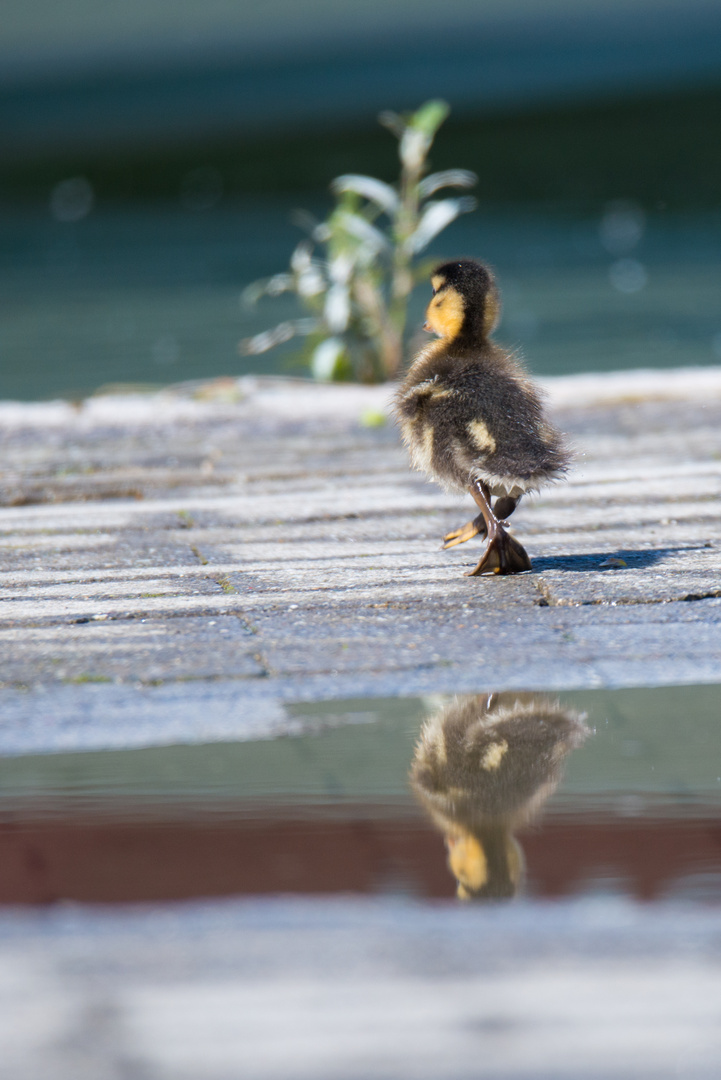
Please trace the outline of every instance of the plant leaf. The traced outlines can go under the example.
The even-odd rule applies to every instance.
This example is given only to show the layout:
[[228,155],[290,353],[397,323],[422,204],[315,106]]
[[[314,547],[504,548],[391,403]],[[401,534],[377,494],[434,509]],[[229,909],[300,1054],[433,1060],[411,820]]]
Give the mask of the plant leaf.
[[286,342],[296,335],[307,335],[316,331],[320,327],[317,319],[300,319],[292,321],[284,321],[272,329],[241,341],[239,347],[241,353],[247,355],[256,355],[267,351],[279,344]]
[[406,168],[416,173],[423,170],[427,153],[438,129],[448,115],[450,110],[446,102],[439,99],[428,101],[407,119],[407,123],[400,140],[399,153],[401,161]]
[[299,208],[292,211],[290,217],[291,223],[302,229],[311,236],[319,224],[317,218],[310,212],[302,208]]
[[346,286],[339,284],[335,284],[327,291],[324,309],[324,318],[330,330],[335,334],[341,333],[347,328],[350,315],[350,296]]
[[475,185],[478,179],[477,175],[469,170],[457,169],[450,169],[431,174],[419,183],[419,194],[423,200],[444,187],[452,187],[469,188]]
[[461,214],[473,210],[476,205],[475,199],[468,197],[441,200],[427,204],[416,229],[406,242],[411,253],[419,253],[437,235],[449,224]]
[[264,295],[277,296],[286,291],[292,291],[294,284],[293,274],[281,273],[269,278],[259,280],[248,285],[241,293],[241,302],[245,305],[253,305]]
[[294,273],[299,274],[308,269],[311,264],[311,257],[313,249],[312,243],[306,241],[302,241],[297,246],[291,256],[290,263],[291,268]]
[[298,275],[296,285],[296,291],[300,297],[307,298],[316,296],[321,293],[326,289],[326,282],[320,269],[317,265],[312,265]]
[[321,342],[314,350],[311,361],[311,370],[315,379],[319,381],[329,381],[333,379],[336,373],[339,362],[342,358],[345,350],[342,339],[335,337],[330,337]]
[[443,99],[432,99],[422,105],[408,120],[408,126],[422,133],[431,142],[437,131],[449,114],[451,108]]
[[321,243],[327,243],[331,237],[332,233],[332,229],[327,222],[321,222],[313,231],[312,236],[313,240],[320,244]]
[[381,125],[387,128],[399,139],[401,138],[406,126],[405,120],[398,114],[390,110],[385,110],[378,115],[378,120]]
[[361,196],[373,202],[389,215],[393,215],[398,209],[399,199],[395,189],[390,185],[373,177],[362,175],[348,174],[335,178],[331,184],[331,190],[336,194],[351,192]]
[[360,215],[351,213],[347,211],[341,211],[338,215],[338,222],[347,232],[376,253],[389,250],[389,244],[387,239],[380,230],[372,225]]
[[354,262],[350,254],[346,251],[342,251],[327,262],[329,279],[335,284],[346,285],[349,280],[353,270]]
[[399,145],[399,156],[404,167],[415,173],[422,171],[430,144],[430,140],[423,132],[409,126],[404,132]]

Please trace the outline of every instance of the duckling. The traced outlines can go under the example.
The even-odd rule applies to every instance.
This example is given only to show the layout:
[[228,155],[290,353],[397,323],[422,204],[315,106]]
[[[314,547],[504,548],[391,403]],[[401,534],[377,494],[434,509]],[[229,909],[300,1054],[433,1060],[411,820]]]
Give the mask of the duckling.
[[585,740],[589,732],[583,716],[546,695],[508,693],[484,694],[458,698],[424,723],[410,772],[411,786],[436,827],[445,835],[449,867],[456,880],[458,899],[510,899],[520,888],[524,867],[523,852],[513,832],[534,819],[559,782],[565,757]]
[[413,465],[449,491],[470,492],[481,512],[475,519],[444,537],[444,549],[463,543],[478,535],[488,540],[485,551],[469,575],[518,573],[531,569],[531,562],[523,546],[506,532],[507,520],[524,494],[561,477],[569,465],[569,455],[560,433],[545,419],[540,397],[516,356],[490,341],[500,315],[500,298],[491,270],[476,260],[465,259],[441,264],[430,277],[433,293],[426,315],[425,330],[435,332],[439,338],[419,351],[395,397],[395,412]]

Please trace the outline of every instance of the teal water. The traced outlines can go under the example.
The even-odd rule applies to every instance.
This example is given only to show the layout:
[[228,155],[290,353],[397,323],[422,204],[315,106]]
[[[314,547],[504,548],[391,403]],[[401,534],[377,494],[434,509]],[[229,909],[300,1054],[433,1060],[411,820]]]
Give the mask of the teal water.
[[[123,804],[127,814],[147,815],[153,806],[184,806],[187,812],[227,808],[234,815],[243,807],[251,813],[283,804],[335,805],[380,801],[413,803],[408,783],[408,769],[423,721],[453,699],[443,698],[356,699],[286,705],[287,712],[308,728],[297,735],[258,741],[0,758],[0,815],[19,807],[43,806],[57,811],[85,805],[97,811]],[[721,758],[718,752],[721,696],[717,685],[578,691],[536,695],[539,701],[551,701],[585,716],[591,735],[566,761],[563,778],[549,806],[563,812],[614,811],[620,799],[636,795],[652,816],[662,803],[667,809],[700,806],[718,815],[721,811]]]
[[[290,221],[296,199],[256,197],[199,211],[176,206],[95,210],[78,222],[56,221],[48,211],[12,211],[0,216],[0,399],[36,400],[88,394],[109,383],[156,384],[250,373],[300,372],[292,344],[257,358],[238,355],[239,340],[299,312],[292,299],[267,300],[259,310],[245,310],[240,303],[241,288],[255,278],[282,270],[301,233]],[[485,258],[496,268],[504,297],[504,314],[498,339],[521,348],[532,371],[543,374],[721,363],[721,211],[674,216],[659,210],[641,219],[635,234],[611,241],[600,217],[486,206],[451,226],[429,252],[439,258],[466,255]],[[427,289],[417,289],[411,308],[411,329],[420,327]],[[322,214],[328,205],[321,194],[309,208]]]
[[419,897],[452,897],[459,885],[477,882],[479,899],[509,899],[513,896],[629,895],[646,900],[674,897],[717,905],[721,899],[721,781],[718,748],[718,685],[648,689],[596,690],[549,694],[484,693],[467,697],[341,700],[285,706],[300,729],[293,735],[242,742],[98,752],[45,754],[0,759],[0,903],[45,903],[65,899],[108,903],[221,895],[408,892]]

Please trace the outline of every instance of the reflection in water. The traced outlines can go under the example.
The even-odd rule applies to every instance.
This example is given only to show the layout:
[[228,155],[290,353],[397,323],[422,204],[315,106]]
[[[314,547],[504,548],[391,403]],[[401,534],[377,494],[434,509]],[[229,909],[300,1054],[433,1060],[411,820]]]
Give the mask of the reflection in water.
[[458,883],[457,896],[462,899],[503,899],[516,895],[523,872],[523,854],[513,832],[532,820],[557,786],[566,755],[585,740],[588,730],[582,715],[563,706],[549,695],[503,693],[459,698],[424,723],[410,772],[412,787],[436,826],[444,833],[449,852],[449,866]]
[[[439,899],[452,895],[460,878],[463,895],[510,896],[521,887],[529,896],[548,899],[582,895],[721,903],[721,786],[718,751],[719,685],[588,691],[561,695],[564,709],[552,697],[518,693],[464,698],[429,721],[413,767],[414,800],[407,773],[429,704],[421,698],[333,700],[289,705],[283,719],[295,733],[276,738],[117,750],[0,756],[0,905],[65,901],[108,904],[160,902],[226,896],[389,894]],[[571,759],[568,752],[586,737],[581,711],[586,709],[597,732]],[[448,837],[456,876],[450,875],[439,830]],[[523,865],[515,834],[523,846]]]

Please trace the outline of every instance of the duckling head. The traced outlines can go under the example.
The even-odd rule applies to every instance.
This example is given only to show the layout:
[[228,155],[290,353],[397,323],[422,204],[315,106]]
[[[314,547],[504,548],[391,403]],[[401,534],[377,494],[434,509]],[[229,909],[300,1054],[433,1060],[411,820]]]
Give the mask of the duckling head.
[[438,267],[431,276],[433,296],[427,310],[425,329],[434,332],[443,339],[450,340],[458,339],[470,344],[487,339],[497,325],[500,315],[500,300],[492,273],[487,267],[478,261],[466,259],[449,262]]

